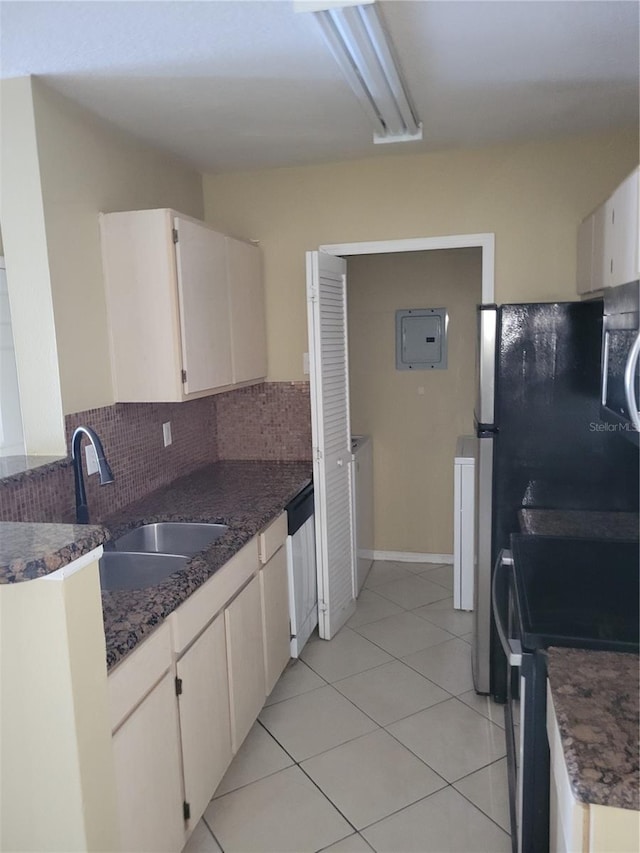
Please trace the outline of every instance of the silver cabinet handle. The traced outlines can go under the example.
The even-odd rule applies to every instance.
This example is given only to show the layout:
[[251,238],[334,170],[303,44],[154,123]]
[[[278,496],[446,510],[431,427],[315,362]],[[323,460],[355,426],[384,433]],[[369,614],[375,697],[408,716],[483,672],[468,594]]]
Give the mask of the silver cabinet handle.
[[500,552],[496,562],[492,582],[492,602],[494,619],[498,635],[509,665],[513,667],[520,667],[522,663],[522,647],[520,641],[507,636],[504,624],[503,616],[500,612],[498,605],[497,587],[499,575],[502,575],[506,568],[513,565],[513,560],[511,554],[507,549]]
[[629,353],[625,368],[624,381],[625,395],[630,418],[636,430],[640,431],[640,415],[636,398],[635,389],[635,374],[639,356],[640,356],[640,330],[636,337]]

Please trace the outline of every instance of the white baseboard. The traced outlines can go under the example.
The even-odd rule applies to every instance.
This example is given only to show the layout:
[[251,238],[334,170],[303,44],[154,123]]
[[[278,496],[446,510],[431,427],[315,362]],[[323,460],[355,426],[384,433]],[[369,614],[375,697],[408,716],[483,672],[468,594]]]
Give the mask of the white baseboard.
[[423,553],[411,552],[389,551],[374,550],[365,553],[373,559],[379,561],[410,562],[421,562],[439,564],[453,564],[453,554],[447,554]]

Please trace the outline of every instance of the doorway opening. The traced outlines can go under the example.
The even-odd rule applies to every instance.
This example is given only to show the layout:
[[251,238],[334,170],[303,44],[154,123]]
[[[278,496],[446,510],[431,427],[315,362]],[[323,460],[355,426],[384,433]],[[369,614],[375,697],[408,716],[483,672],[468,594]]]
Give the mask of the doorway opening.
[[[391,303],[413,297],[438,301],[439,305],[396,305],[394,309],[454,306],[454,295],[436,287],[419,289],[420,266],[430,267],[436,281],[438,264],[442,273],[455,257],[476,269],[473,305],[494,301],[494,234],[477,234],[366,243],[324,245],[307,255],[311,399],[318,538],[317,551],[321,638],[330,639],[353,612],[358,591],[355,568],[355,533],[351,476],[344,477],[344,469],[351,467],[351,410],[356,418],[356,431],[363,431],[372,405],[391,427],[380,444],[373,435],[375,454],[385,480],[385,470],[394,479],[393,464],[384,442],[402,440],[401,429],[393,439],[393,418],[409,423],[411,412],[403,413],[399,403],[405,390],[419,407],[433,415],[439,404],[447,419],[446,388],[454,366],[441,372],[440,383],[433,383],[434,373],[429,372],[422,383],[416,373],[396,384],[397,376],[389,377],[400,397],[386,406],[375,386],[375,371],[363,367],[363,362],[382,352],[373,316],[364,320],[357,334],[356,364],[349,367],[348,271],[354,272],[354,299],[350,303],[352,310],[366,308],[366,280],[374,269],[387,315],[391,310]],[[414,517],[400,533],[408,544],[401,548],[374,548],[372,556],[389,559],[388,552],[415,552],[423,559],[430,554],[440,562],[446,552],[416,552],[418,539],[406,540],[407,527],[418,528]],[[358,394],[350,406],[350,377],[367,372],[371,393],[367,401]],[[385,536],[394,536],[393,526],[398,524],[378,501],[376,515]],[[463,334],[472,351],[464,357],[473,364],[476,314],[474,309],[470,327]],[[394,269],[409,281],[409,288],[393,295]],[[419,500],[425,474],[414,467],[412,488]],[[437,487],[425,504],[438,505]],[[470,381],[468,408],[473,408],[473,380]],[[338,502],[342,508],[338,518],[330,509]],[[360,299],[356,299],[360,278],[364,281]],[[398,476],[389,498],[398,493]],[[440,435],[447,430],[447,424],[439,424]],[[339,541],[339,560],[337,565],[335,543]],[[442,525],[437,518],[433,518],[434,530]],[[451,524],[452,502],[446,514]],[[378,472],[377,494],[381,487],[381,476]],[[395,371],[395,361],[384,369]],[[433,482],[443,477],[440,470]],[[443,278],[451,282],[450,271]],[[468,250],[461,253],[450,252],[456,249]],[[456,435],[447,436],[455,444]]]

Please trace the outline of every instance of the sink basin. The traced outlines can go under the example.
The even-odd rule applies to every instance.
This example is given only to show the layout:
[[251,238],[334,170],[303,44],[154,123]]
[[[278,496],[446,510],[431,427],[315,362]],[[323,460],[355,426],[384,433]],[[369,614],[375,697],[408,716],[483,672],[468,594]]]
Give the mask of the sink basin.
[[112,551],[105,551],[99,562],[100,585],[102,589],[107,590],[138,589],[153,586],[159,583],[181,568],[185,566],[189,558],[182,555],[155,553]]
[[141,526],[125,534],[115,541],[115,547],[116,551],[158,553],[172,555],[180,555],[190,557],[204,550],[227,532],[228,528],[225,524],[165,522]]

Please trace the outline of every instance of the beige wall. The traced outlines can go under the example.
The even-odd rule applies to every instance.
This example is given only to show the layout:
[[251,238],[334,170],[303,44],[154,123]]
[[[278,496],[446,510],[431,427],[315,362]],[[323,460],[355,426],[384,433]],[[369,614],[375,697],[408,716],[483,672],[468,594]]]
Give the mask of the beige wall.
[[[453,461],[457,435],[472,432],[475,377],[475,308],[481,297],[482,254],[480,249],[459,249],[352,257],[348,261],[347,284],[352,431],[373,436],[374,463],[375,549],[451,555],[453,539]],[[446,307],[449,313],[448,368],[444,370],[397,371],[395,365],[395,311],[399,309]]]
[[[62,415],[107,405],[113,402],[110,370],[98,222],[99,211],[170,207],[197,217],[203,217],[202,181],[199,173],[133,139],[71,103],[37,79],[23,78],[2,82],[3,151],[2,172],[2,224],[9,290],[22,290],[29,300],[16,335],[25,327],[33,348],[48,347],[46,358],[30,358],[38,366],[45,394],[23,394],[38,410],[40,419],[45,422],[57,404],[60,411],[55,424],[58,446],[31,452],[65,453]],[[36,323],[43,327],[38,335]],[[60,389],[56,388],[58,370]]]
[[580,220],[601,202],[638,161],[638,130],[557,141],[415,155],[396,155],[320,166],[204,176],[205,218],[216,226],[260,241],[264,251],[269,347],[269,379],[276,380],[303,379],[303,354],[307,349],[304,252],[322,244],[435,236],[462,233],[496,232],[496,298],[498,302],[575,298],[576,229]]
[[28,78],[1,81],[0,208],[8,285],[25,442],[28,454],[65,455],[65,441],[51,283],[47,247],[46,226],[42,195],[31,84]]
[[64,414],[111,404],[113,400],[108,352],[106,316],[97,213],[120,210],[169,207],[199,218],[203,216],[202,184],[199,173],[148,147],[99,120],[36,80],[33,85],[35,117],[55,320]]

